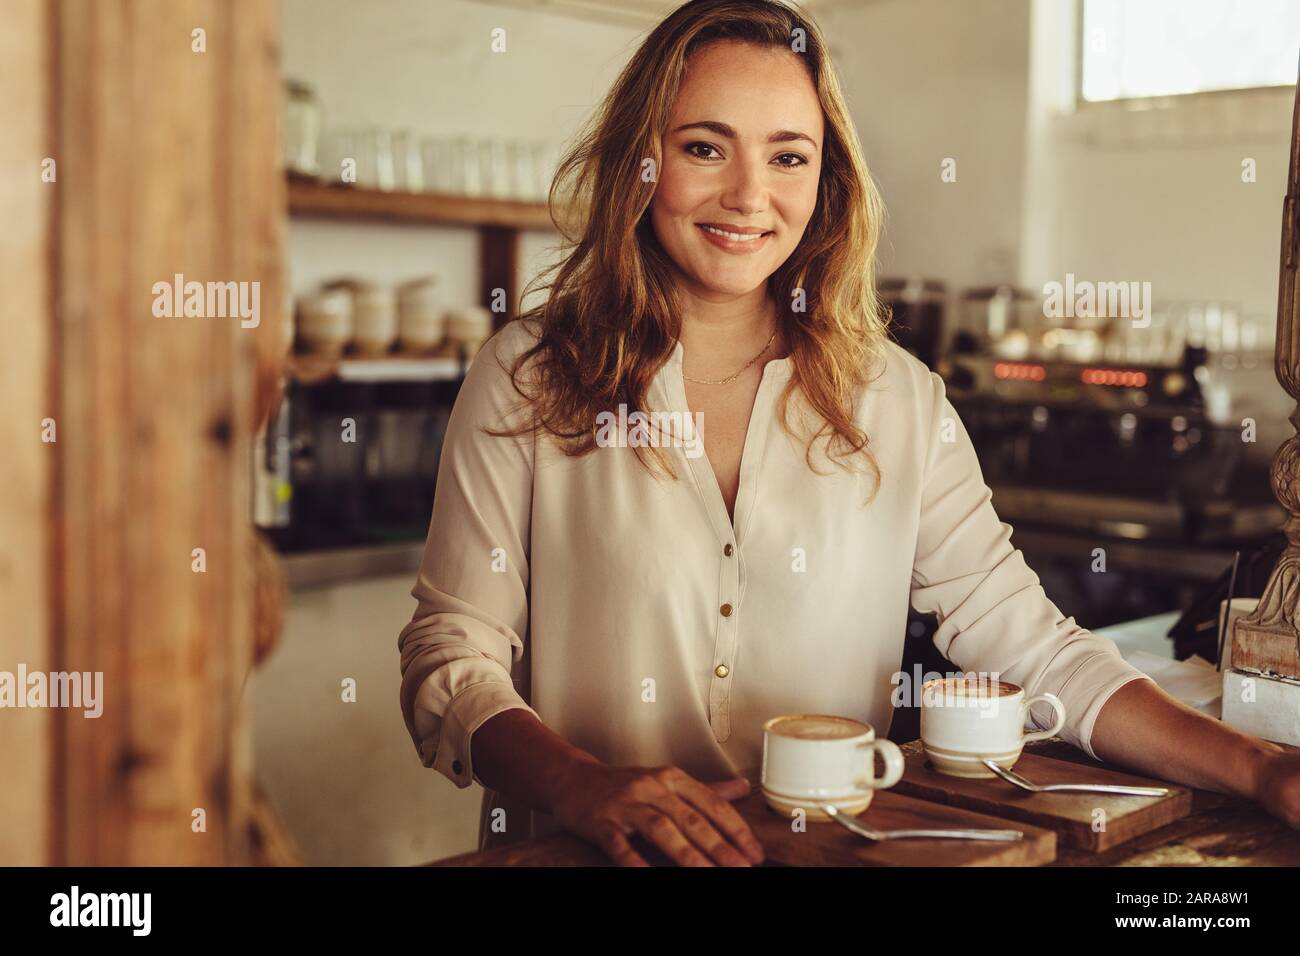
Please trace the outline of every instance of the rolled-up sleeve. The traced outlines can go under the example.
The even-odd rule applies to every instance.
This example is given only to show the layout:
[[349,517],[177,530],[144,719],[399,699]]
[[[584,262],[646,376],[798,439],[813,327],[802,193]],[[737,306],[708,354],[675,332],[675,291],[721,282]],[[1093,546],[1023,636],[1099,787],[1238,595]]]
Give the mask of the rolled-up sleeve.
[[[934,643],[942,654],[963,670],[991,674],[1025,687],[1028,697],[1048,691],[1063,701],[1067,717],[1059,736],[1096,758],[1090,740],[1097,715],[1113,693],[1132,680],[1150,678],[1122,659],[1114,642],[1093,634],[1062,613],[1048,598],[1036,574],[1028,567],[1021,552],[1010,543],[1011,527],[998,519],[972,443],[937,374],[930,372],[931,408],[919,530],[912,577],[911,603],[919,611],[938,615]],[[1051,707],[1040,703],[1031,710],[1031,719],[1040,730],[1051,726],[1054,718]]]
[[528,550],[534,446],[533,436],[493,437],[481,429],[517,423],[518,396],[506,372],[518,351],[519,331],[509,326],[486,344],[470,366],[451,413],[441,453],[431,521],[422,562],[412,593],[418,603],[412,620],[402,630],[398,641],[402,679],[399,703],[421,761],[465,789],[475,780],[470,747],[472,733],[486,720],[503,711],[520,707],[537,715],[515,688],[510,667],[522,657],[528,622]]

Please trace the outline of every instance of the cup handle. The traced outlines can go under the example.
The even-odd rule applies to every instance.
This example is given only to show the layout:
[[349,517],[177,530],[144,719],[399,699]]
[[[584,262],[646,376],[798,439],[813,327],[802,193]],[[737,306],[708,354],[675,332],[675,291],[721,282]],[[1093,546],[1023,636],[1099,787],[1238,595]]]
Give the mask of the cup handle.
[[1065,720],[1065,711],[1063,703],[1055,695],[1048,693],[1042,693],[1025,702],[1026,715],[1035,702],[1046,701],[1053,707],[1056,717],[1051,728],[1047,730],[1033,732],[1023,736],[1023,742],[1027,742],[1046,739],[1055,736],[1063,727]]
[[[867,789],[884,789],[894,786],[901,778],[904,768],[904,759],[897,745],[885,738],[859,744],[860,748],[870,750],[869,775],[856,781],[857,786]],[[874,778],[874,758],[878,752],[886,764],[883,778]]]

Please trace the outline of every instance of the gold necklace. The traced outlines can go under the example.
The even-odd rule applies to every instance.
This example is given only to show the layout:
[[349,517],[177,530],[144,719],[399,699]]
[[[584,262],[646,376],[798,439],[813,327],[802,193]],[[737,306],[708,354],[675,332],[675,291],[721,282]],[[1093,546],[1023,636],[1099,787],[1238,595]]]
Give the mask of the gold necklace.
[[703,380],[690,377],[683,371],[683,378],[695,384],[718,385],[728,384],[736,379],[768,351],[776,337],[775,329],[764,348],[739,370],[735,374],[720,380]]

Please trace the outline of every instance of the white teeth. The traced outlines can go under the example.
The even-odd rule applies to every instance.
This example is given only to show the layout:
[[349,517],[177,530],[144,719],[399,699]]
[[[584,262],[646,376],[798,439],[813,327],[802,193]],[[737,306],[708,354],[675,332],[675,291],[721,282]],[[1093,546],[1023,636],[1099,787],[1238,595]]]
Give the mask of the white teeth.
[[763,237],[766,233],[750,235],[743,235],[722,230],[706,225],[701,225],[701,228],[711,233],[736,241],[753,241]]

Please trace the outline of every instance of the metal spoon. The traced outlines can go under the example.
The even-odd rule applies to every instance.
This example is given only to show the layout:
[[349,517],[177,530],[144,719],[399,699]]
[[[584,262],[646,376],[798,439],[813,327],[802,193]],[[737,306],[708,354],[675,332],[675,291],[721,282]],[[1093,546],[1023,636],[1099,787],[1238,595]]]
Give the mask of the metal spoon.
[[1023,831],[1015,830],[985,829],[915,829],[880,831],[865,827],[850,815],[841,813],[833,804],[822,803],[817,805],[834,820],[854,833],[874,841],[904,838],[928,838],[1009,841],[1017,841],[1024,837]]
[[1004,780],[1024,790],[1035,793],[1068,791],[1073,792],[1088,792],[1140,796],[1167,796],[1170,792],[1168,788],[1099,784],[1063,784],[1037,785],[1032,783],[1018,773],[1003,767],[987,757],[981,763]]

